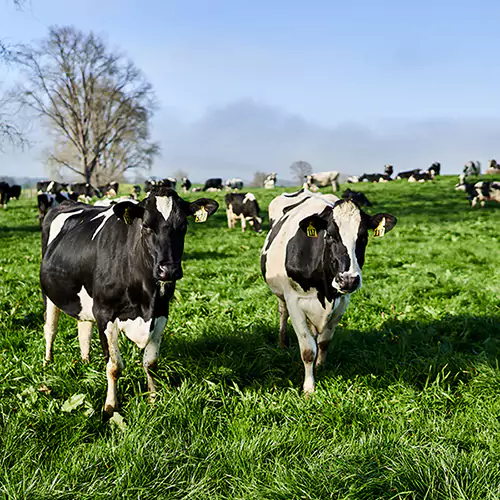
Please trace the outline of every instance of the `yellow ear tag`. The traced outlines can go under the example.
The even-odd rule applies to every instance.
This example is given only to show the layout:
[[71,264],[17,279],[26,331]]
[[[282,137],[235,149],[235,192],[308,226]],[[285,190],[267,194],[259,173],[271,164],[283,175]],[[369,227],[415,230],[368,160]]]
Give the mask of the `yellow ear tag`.
[[208,213],[203,205],[200,209],[195,212],[195,222],[198,223],[202,223],[206,221],[208,217]]
[[311,220],[306,230],[306,232],[307,236],[311,238],[317,238],[318,236],[316,228],[313,226]]
[[385,227],[386,221],[385,217],[383,217],[374,231],[374,237],[383,237],[385,233]]
[[123,219],[125,223],[125,224],[130,225],[132,222],[132,218],[130,215],[130,210],[129,208],[125,208],[123,215]]

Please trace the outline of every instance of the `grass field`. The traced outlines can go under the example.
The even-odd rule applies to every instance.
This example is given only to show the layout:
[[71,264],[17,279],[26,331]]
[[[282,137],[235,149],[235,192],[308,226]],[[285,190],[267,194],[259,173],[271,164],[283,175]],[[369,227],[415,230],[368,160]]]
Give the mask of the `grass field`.
[[[363,274],[364,287],[352,297],[351,304],[335,335],[326,366],[317,376],[317,392],[311,399],[301,396],[303,366],[291,326],[292,347],[286,351],[277,348],[278,319],[277,302],[260,275],[259,252],[266,235],[227,229],[222,192],[215,195],[222,207],[206,224],[190,224],[186,242],[183,279],[178,284],[162,346],[159,367],[160,395],[154,406],[147,403],[141,353],[129,340],[121,339],[125,369],[118,385],[122,420],[103,422],[102,411],[106,389],[105,368],[97,336],[93,340],[91,364],[81,364],[74,320],[62,316],[52,365],[43,368],[43,305],[39,288],[40,236],[33,198],[10,203],[0,216],[0,498],[19,499],[177,498],[182,499],[496,499],[500,498],[500,372],[497,361],[500,348],[500,205],[471,209],[463,193],[452,190],[457,178],[441,177],[437,183],[411,184],[404,182],[359,186],[375,204],[369,213],[388,211],[398,218],[398,226],[384,238],[370,241]],[[254,191],[262,207],[284,189]]]

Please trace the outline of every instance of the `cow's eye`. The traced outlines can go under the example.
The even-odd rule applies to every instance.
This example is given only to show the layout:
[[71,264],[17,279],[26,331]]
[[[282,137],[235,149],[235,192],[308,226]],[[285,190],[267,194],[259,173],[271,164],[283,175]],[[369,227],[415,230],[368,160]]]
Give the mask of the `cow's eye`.
[[148,225],[144,223],[143,222],[142,228],[143,226],[143,230],[147,233],[155,233],[155,231]]

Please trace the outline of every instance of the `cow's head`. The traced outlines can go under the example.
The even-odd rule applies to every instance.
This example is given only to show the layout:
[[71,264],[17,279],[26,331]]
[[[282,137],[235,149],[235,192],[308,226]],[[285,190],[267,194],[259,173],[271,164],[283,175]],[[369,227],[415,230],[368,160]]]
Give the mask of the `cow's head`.
[[113,212],[126,224],[133,224],[139,221],[142,238],[153,260],[153,269],[154,279],[160,282],[167,282],[179,280],[183,275],[181,262],[184,246],[184,240],[187,229],[187,217],[194,216],[196,222],[205,222],[217,209],[219,205],[214,199],[201,198],[191,203],[181,199],[173,189],[162,187],[154,187],[149,196],[139,203],[127,202],[119,203],[113,207]]
[[393,214],[383,213],[371,216],[362,211],[354,202],[346,200],[339,200],[332,207],[328,207],[320,214],[306,217],[299,224],[300,228],[310,238],[324,238],[323,257],[324,270],[332,279],[332,287],[342,294],[352,293],[360,287],[362,282],[361,271],[364,261],[369,230],[374,230],[374,236],[382,236],[393,228],[397,221]]

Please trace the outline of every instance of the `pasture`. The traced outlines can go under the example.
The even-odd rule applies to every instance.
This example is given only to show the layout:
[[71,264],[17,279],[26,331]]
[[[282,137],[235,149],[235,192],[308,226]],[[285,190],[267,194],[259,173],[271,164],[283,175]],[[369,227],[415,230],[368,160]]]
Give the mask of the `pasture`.
[[[227,228],[223,193],[210,193],[222,206],[206,224],[189,224],[184,257],[184,278],[178,282],[161,350],[158,373],[160,392],[154,406],[147,403],[141,351],[123,337],[121,345],[125,368],[119,383],[120,417],[104,423],[101,412],[106,390],[105,367],[96,333],[93,340],[90,365],[81,363],[74,319],[62,315],[54,349],[54,363],[43,367],[43,304],[39,287],[40,235],[33,198],[10,203],[0,216],[0,498],[41,498],[317,499],[496,499],[500,497],[500,271],[500,206],[489,203],[485,209],[471,209],[464,193],[453,191],[456,177],[440,177],[436,183],[408,184],[405,180],[385,184],[349,186],[363,191],[374,204],[367,213],[391,212],[399,223],[386,237],[369,240],[363,272],[363,288],[352,296],[351,303],[334,336],[325,368],[317,374],[317,392],[308,399],[301,394],[303,366],[290,324],[291,349],[281,351],[277,346],[279,323],[276,300],[261,277],[259,255],[269,223],[266,217],[261,235]],[[282,190],[252,189],[263,209]],[[199,192],[184,197],[194,201]]]

